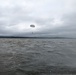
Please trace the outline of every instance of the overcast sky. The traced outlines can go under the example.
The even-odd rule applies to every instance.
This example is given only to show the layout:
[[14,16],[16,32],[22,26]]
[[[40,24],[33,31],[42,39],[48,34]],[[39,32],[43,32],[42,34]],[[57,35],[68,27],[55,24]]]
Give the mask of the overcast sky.
[[[70,36],[75,36],[76,34],[76,0],[0,0],[0,35],[20,35],[18,34],[22,35],[29,34],[27,33],[31,34],[31,32],[35,33],[35,35],[41,35],[39,34],[44,35],[55,35]],[[35,26],[35,28],[30,27],[30,24],[34,24]]]

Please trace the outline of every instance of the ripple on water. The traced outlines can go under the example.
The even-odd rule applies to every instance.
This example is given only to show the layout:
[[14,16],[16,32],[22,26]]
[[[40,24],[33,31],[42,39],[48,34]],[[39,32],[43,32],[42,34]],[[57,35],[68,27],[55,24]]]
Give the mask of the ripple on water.
[[[15,39],[11,40],[7,39],[2,41],[2,38],[0,41],[1,42],[0,45],[0,75],[49,75],[54,73],[57,74],[57,73],[64,74],[64,73],[69,74],[76,74],[76,57],[75,59],[76,53],[76,48],[75,43],[76,43],[75,39],[74,41],[63,40],[53,40],[55,39],[47,40],[42,40],[36,39],[32,40],[32,39],[27,40],[25,39],[23,40],[19,39]],[[71,45],[70,41],[71,42],[73,43]]]

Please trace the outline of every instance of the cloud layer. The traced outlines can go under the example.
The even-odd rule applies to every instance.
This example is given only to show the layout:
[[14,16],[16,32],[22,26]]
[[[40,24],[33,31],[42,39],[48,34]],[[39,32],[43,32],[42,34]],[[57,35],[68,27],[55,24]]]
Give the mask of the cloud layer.
[[[45,34],[52,35],[66,35],[64,36],[68,35],[69,36],[70,34],[75,35],[76,33],[76,0],[9,0],[5,1],[7,0],[3,0],[1,1],[0,2],[0,35],[15,35],[21,33],[19,34],[24,34],[32,32],[32,31],[38,34],[43,34],[47,35]],[[31,28],[30,25],[31,24],[35,24],[36,26],[35,28]]]

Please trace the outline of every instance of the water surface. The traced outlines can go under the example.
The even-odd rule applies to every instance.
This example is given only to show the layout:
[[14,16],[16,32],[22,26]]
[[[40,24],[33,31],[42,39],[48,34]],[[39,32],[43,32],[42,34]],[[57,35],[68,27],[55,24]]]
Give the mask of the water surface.
[[7,39],[3,38],[5,39],[0,39],[0,75],[50,75],[55,74],[53,75],[57,74],[55,75],[59,74],[57,75],[66,74],[76,74],[76,39]]

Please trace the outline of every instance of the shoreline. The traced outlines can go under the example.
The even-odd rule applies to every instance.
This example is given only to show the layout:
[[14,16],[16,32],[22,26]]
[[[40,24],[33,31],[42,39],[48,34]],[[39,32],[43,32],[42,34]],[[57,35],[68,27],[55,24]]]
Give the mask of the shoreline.
[[1,38],[18,38],[31,39],[76,39],[76,38],[72,38],[64,37],[14,37],[16,36],[11,37],[13,36],[3,37],[4,36],[0,37]]

